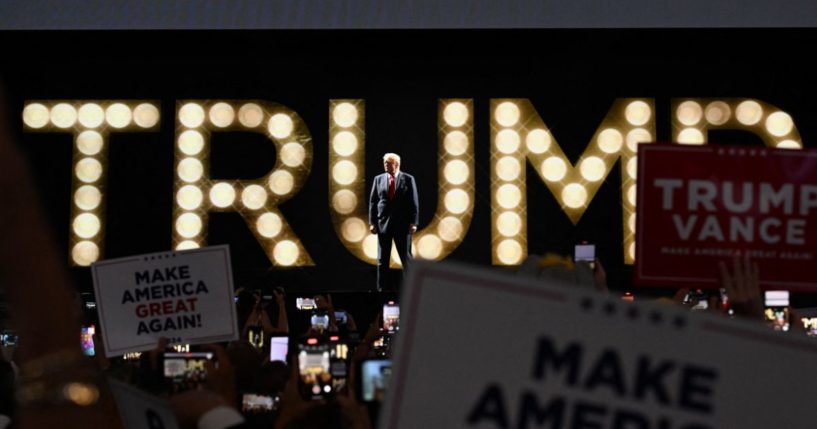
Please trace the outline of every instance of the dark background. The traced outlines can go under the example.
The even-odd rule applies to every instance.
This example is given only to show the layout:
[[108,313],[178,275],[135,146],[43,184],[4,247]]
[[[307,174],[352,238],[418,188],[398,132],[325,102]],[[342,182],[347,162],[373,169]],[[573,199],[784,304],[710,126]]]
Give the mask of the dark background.
[[[312,171],[301,191],[279,207],[315,262],[315,267],[275,269],[238,213],[211,213],[208,244],[230,244],[236,286],[281,285],[291,292],[306,293],[320,290],[365,292],[374,287],[376,268],[357,259],[345,249],[332,227],[328,203],[328,100],[359,97],[366,100],[366,184],[379,172],[382,153],[392,151],[402,154],[404,170],[416,176],[420,193],[421,229],[431,220],[437,201],[437,103],[440,98],[473,98],[475,110],[476,200],[473,220],[464,241],[447,259],[482,265],[491,265],[490,226],[489,102],[491,98],[529,98],[571,161],[578,159],[616,97],[654,97],[658,141],[671,139],[670,100],[682,97],[748,97],[771,103],[792,115],[807,148],[817,141],[817,76],[808,64],[817,43],[817,30],[733,29],[703,30],[443,30],[269,31],[172,31],[0,32],[0,41],[6,53],[0,69],[8,91],[21,146],[29,158],[53,230],[68,257],[72,140],[71,133],[23,133],[21,114],[25,99],[160,99],[162,124],[159,132],[113,133],[110,138],[105,227],[105,258],[168,250],[171,245],[174,167],[175,104],[178,99],[261,99],[283,104],[300,114],[312,134],[314,149]],[[575,243],[584,239],[596,244],[612,289],[654,296],[672,291],[633,288],[630,267],[623,265],[619,165],[607,178],[577,226],[573,226],[533,169],[528,165],[528,250],[531,255],[551,251],[569,255]],[[268,172],[275,163],[275,147],[261,134],[219,133],[212,138],[211,174],[213,179],[254,179]],[[762,144],[759,138],[747,132],[710,132],[710,143]],[[89,268],[71,268],[80,289],[92,291]]]

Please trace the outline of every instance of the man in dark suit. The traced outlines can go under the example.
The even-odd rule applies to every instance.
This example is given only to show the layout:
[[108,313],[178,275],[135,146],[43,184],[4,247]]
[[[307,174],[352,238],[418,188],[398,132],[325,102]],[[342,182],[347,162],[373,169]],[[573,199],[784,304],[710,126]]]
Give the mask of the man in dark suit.
[[418,193],[414,177],[400,170],[400,156],[393,153],[388,153],[383,156],[384,173],[375,177],[371,191],[369,209],[369,224],[371,233],[378,235],[378,244],[377,287],[379,292],[386,288],[392,242],[393,240],[405,271],[412,256],[411,243],[412,234],[416,231],[419,217]]

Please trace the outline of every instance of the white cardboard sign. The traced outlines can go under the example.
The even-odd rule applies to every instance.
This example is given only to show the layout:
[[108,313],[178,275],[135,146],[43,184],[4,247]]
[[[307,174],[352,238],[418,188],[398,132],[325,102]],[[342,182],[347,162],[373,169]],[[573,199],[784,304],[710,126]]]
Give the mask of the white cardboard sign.
[[236,340],[238,336],[229,248],[223,245],[178,252],[164,252],[102,261],[91,265],[103,340],[106,356],[115,356],[130,352],[153,349],[160,337],[166,337],[175,343],[197,344]]
[[174,412],[167,401],[149,394],[117,380],[109,379],[109,384],[124,424],[125,429],[179,429]]
[[642,302],[632,303],[586,290],[470,267],[417,261],[410,269],[401,299],[401,327],[395,347],[393,373],[379,427],[386,429],[448,428],[646,429],[799,428],[815,427],[817,420],[813,398],[817,397],[817,342],[792,334],[775,332],[759,323],[736,320],[714,314],[693,313],[671,305]]

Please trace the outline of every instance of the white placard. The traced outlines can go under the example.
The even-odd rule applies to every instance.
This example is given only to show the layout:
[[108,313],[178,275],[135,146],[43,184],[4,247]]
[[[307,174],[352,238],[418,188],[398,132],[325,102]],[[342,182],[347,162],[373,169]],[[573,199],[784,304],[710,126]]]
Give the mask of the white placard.
[[456,428],[641,429],[808,428],[817,426],[813,397],[817,397],[817,342],[789,333],[776,332],[763,325],[703,312],[690,312],[672,305],[644,302],[629,302],[570,287],[479,268],[417,261],[409,271],[401,302],[401,327],[395,347],[393,373],[379,427],[385,429]]
[[224,245],[179,252],[157,253],[102,261],[91,265],[105,353],[109,357],[131,352],[153,349],[160,337],[167,337],[174,343],[198,344],[236,340],[238,335],[229,247]]
[[124,424],[125,429],[177,429],[178,425],[174,412],[167,401],[149,394],[117,380],[109,379],[109,384]]

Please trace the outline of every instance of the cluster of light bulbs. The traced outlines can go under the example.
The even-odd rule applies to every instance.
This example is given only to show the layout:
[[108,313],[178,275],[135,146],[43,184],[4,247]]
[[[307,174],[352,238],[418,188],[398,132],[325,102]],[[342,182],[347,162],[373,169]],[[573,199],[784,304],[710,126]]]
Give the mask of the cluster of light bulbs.
[[[296,112],[275,103],[222,101],[203,103],[191,101],[179,103],[176,154],[176,174],[173,242],[176,250],[198,248],[205,242],[208,213],[212,211],[237,211],[245,219],[274,264],[282,267],[313,265],[312,260],[277,208],[279,204],[293,196],[300,188],[310,172],[313,153],[311,136],[306,126]],[[261,132],[268,135],[275,144],[278,154],[276,164],[271,172],[261,179],[252,181],[215,181],[208,178],[209,142],[211,131],[224,131],[228,130]]]
[[[178,129],[176,139],[176,173],[173,244],[176,251],[204,246],[209,211],[237,211],[244,217],[276,266],[302,266],[315,264],[276,207],[297,193],[310,172],[313,154],[310,132],[297,113],[279,104],[254,101],[178,102]],[[575,225],[617,161],[622,160],[622,201],[625,263],[633,263],[635,255],[637,145],[655,140],[654,99],[617,99],[574,167],[528,99],[492,99],[491,104],[491,185],[493,264],[517,265],[527,256],[527,213],[525,163],[530,162]],[[71,262],[86,267],[103,256],[104,202],[108,137],[111,132],[157,130],[160,118],[158,102],[105,100],[101,101],[27,101],[23,111],[23,122],[28,131],[73,132],[75,139],[70,246]],[[473,99],[441,99],[438,110],[439,141],[438,160],[439,178],[438,207],[431,223],[414,236],[415,257],[432,260],[442,260],[462,242],[473,217],[474,202]],[[361,99],[330,100],[329,197],[333,224],[344,245],[361,260],[376,264],[377,237],[368,233],[368,190],[365,181],[365,101]],[[802,149],[802,140],[791,116],[770,104],[754,99],[673,99],[673,139],[682,144],[706,144],[709,129],[743,129],[758,135],[769,148]],[[267,134],[276,145],[278,158],[271,173],[256,181],[211,181],[208,171],[210,131],[253,131]],[[392,266],[401,265],[393,247]]]
[[784,149],[802,149],[802,141],[791,115],[769,104],[756,99],[675,99],[672,104],[673,116],[673,137],[679,144],[702,145],[707,143],[707,131],[711,129],[734,129],[750,131],[760,137],[768,147]]
[[[429,225],[415,234],[413,241],[415,257],[432,260],[442,259],[457,247],[464,237],[472,218],[474,193],[473,162],[473,104],[471,100],[446,100],[440,100],[439,110],[439,159],[440,179],[438,209]],[[358,99],[345,100],[330,100],[329,156],[330,174],[329,184],[331,213],[336,231],[346,247],[361,260],[375,265],[377,258],[377,236],[368,233],[368,190],[365,181],[364,157],[365,151],[365,101]],[[399,256],[393,246],[391,257],[391,266],[400,266]]]
[[643,99],[620,99],[616,101],[595,133],[591,142],[575,166],[567,159],[556,140],[528,99],[494,99],[491,104],[492,225],[493,263],[497,265],[518,265],[527,255],[527,214],[525,162],[530,161],[543,181],[560,203],[563,210],[574,224],[578,222],[603,181],[620,157],[627,172],[622,175],[623,209],[625,216],[625,247],[629,249],[628,257],[630,262],[634,253],[634,225],[636,158],[637,144],[654,141],[654,101]]
[[468,231],[473,215],[475,198],[473,124],[473,99],[441,99],[438,105],[438,196],[437,209],[430,224],[414,235],[415,258],[431,260],[440,260],[448,255],[459,246]]
[[160,115],[157,102],[135,101],[106,101],[37,101],[27,102],[23,110],[23,123],[28,130],[47,132],[72,132],[74,136],[73,174],[72,187],[73,202],[71,212],[71,229],[69,240],[71,264],[81,266],[88,266],[102,257],[104,240],[105,182],[108,151],[108,138],[110,133],[120,131],[152,131],[158,128]]
[[335,230],[347,249],[360,259],[373,264],[377,256],[377,241],[376,236],[369,234],[367,209],[368,201],[366,191],[364,162],[365,146],[365,101],[360,99],[334,99],[329,102],[330,123],[329,128],[329,172],[329,198],[330,210]]

